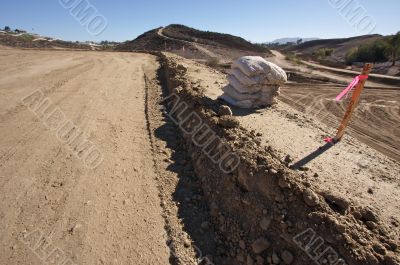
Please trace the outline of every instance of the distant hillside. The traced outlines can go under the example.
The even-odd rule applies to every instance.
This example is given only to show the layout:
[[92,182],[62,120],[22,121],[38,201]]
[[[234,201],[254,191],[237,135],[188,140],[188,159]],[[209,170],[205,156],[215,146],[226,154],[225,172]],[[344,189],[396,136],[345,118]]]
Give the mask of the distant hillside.
[[162,51],[167,50],[188,58],[209,60],[211,58],[217,58],[224,61],[229,61],[240,56],[247,55],[259,55],[264,56],[272,54],[267,47],[249,42],[240,37],[227,34],[205,31],[195,29],[181,25],[173,24],[164,28],[162,27],[148,31],[131,41],[124,42],[116,47],[117,51],[151,50],[156,51]]
[[317,40],[320,38],[306,38],[296,37],[293,37],[289,38],[283,38],[277,39],[273,41],[267,43],[272,44],[277,43],[281,45],[283,44],[292,43],[297,43],[297,41],[302,40],[302,44],[303,43],[310,41]]
[[39,36],[39,35],[26,32],[18,33],[11,31],[5,32],[7,31],[0,31],[0,45],[9,46],[7,47],[24,48],[51,49],[72,49],[87,50],[91,50],[99,48],[89,44],[78,43],[66,41],[61,40],[48,37]]
[[[358,47],[362,44],[370,43],[383,38],[383,36],[375,34],[376,35],[367,35],[355,37],[348,38],[326,39],[315,40],[303,43],[299,45],[288,46],[283,50],[286,52],[292,52],[299,53],[305,57],[314,57],[313,59],[317,59],[316,57],[325,57],[323,58],[319,58],[329,61],[341,63],[345,63],[348,52],[353,49]],[[324,50],[326,54],[321,54]]]

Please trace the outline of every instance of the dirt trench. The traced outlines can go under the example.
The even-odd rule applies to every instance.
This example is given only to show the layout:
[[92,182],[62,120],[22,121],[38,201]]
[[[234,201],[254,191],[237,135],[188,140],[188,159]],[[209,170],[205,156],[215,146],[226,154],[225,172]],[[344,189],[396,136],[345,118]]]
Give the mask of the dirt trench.
[[[158,53],[167,88],[167,99],[164,103],[167,114],[178,126],[182,135],[181,141],[193,164],[194,171],[201,182],[201,191],[205,196],[211,218],[211,229],[216,232],[212,241],[215,246],[203,262],[215,264],[333,264],[340,265],[383,264],[387,265],[400,264],[399,242],[380,221],[378,216],[371,208],[358,206],[338,194],[324,193],[313,186],[306,175],[292,170],[276,156],[274,150],[261,147],[259,136],[241,127],[235,118],[228,115],[223,115],[221,104],[205,97],[201,86],[193,86],[186,78],[186,68],[162,53]],[[235,164],[235,159],[226,160],[227,154],[238,157],[239,162]]]

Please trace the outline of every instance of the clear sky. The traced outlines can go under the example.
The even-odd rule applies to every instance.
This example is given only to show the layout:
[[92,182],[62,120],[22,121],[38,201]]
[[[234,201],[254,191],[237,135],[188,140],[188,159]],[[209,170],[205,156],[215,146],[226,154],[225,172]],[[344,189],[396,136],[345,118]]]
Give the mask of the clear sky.
[[[233,34],[255,42],[264,42],[284,37],[314,37],[325,38],[357,36],[367,34],[349,21],[352,16],[343,16],[340,11],[340,4],[351,1],[350,6],[360,5],[366,13],[354,18],[359,23],[363,18],[366,24],[373,20],[376,26],[372,33],[386,34],[392,34],[400,30],[400,0],[302,0],[255,0],[251,1],[237,0],[202,0],[198,1],[160,0],[144,0],[140,1],[128,0],[1,0],[0,17],[0,27],[7,25],[13,28],[19,28],[45,35],[60,38],[66,40],[109,40],[122,41],[135,38],[142,33],[151,29],[173,23],[179,23],[199,29]],[[107,27],[98,37],[91,34],[60,3],[60,1],[73,2],[87,1],[97,9],[97,14],[103,15],[107,21]]]

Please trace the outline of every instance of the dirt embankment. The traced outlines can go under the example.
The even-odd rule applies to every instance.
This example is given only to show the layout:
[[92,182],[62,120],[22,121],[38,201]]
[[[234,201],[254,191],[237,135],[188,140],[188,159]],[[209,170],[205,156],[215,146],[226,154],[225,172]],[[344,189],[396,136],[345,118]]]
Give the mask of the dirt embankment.
[[[259,135],[240,126],[236,119],[228,115],[222,115],[222,109],[218,102],[205,98],[202,86],[193,86],[186,78],[186,68],[164,54],[160,54],[160,58],[166,74],[169,91],[173,100],[165,103],[179,125],[196,173],[200,179],[204,195],[207,199],[212,220],[212,226],[217,232],[216,241],[217,247],[213,257],[214,264],[297,264],[302,265],[315,264],[349,264],[353,265],[378,264],[392,265],[400,263],[399,242],[381,221],[377,213],[368,207],[362,207],[335,193],[323,192],[310,181],[306,175],[292,170],[279,160],[274,150],[261,147]],[[235,159],[229,160],[234,164],[229,164],[226,159],[227,155],[238,158],[239,164]]]

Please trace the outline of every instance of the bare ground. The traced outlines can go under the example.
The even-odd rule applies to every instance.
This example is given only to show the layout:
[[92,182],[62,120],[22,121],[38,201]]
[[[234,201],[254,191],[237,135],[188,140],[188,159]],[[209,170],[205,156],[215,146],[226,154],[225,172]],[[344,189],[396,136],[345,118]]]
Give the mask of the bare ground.
[[[172,152],[166,145],[168,130],[159,129],[158,137],[154,137],[155,130],[165,125],[165,120],[159,115],[154,116],[148,109],[162,113],[153,107],[161,92],[156,73],[159,67],[156,57],[145,54],[49,51],[1,49],[0,54],[0,222],[0,264],[41,264],[69,260],[76,264],[169,264],[171,260],[176,264],[194,264],[194,251],[191,247],[191,239],[183,230],[183,224],[179,219],[177,201],[172,196],[178,181],[178,171],[169,169]],[[59,107],[66,119],[72,121],[85,135],[101,153],[102,161],[95,169],[88,167],[83,158],[86,150],[83,145],[62,142],[55,131],[45,125],[46,117],[40,112],[46,108],[40,107],[34,112],[22,100],[38,89],[51,104],[43,114],[49,114],[51,109]]]
[[[1,190],[0,217],[0,264],[35,264],[50,263],[58,248],[61,258],[79,264],[195,264],[208,254],[233,258],[233,264],[241,264],[243,248],[238,251],[231,241],[237,242],[237,224],[219,217],[217,222],[210,223],[215,218],[209,216],[210,198],[221,196],[235,215],[249,214],[251,221],[261,208],[253,205],[255,212],[241,210],[235,193],[229,194],[236,184],[230,183],[227,190],[202,190],[214,181],[221,183],[211,171],[204,178],[212,181],[204,186],[204,179],[199,181],[177,128],[169,119],[166,110],[159,102],[167,93],[161,81],[166,81],[155,57],[147,54],[46,51],[23,51],[3,48],[0,52],[1,69],[0,84],[0,186]],[[348,200],[362,206],[371,205],[389,231],[379,232],[397,238],[392,246],[398,246],[400,220],[399,163],[394,160],[398,142],[397,90],[390,86],[382,86],[386,89],[377,103],[376,98],[380,93],[365,92],[369,96],[361,107],[372,121],[382,124],[368,128],[366,118],[357,113],[359,128],[353,126],[343,142],[321,154],[318,158],[300,168],[302,185],[317,187],[318,191],[338,192]],[[253,112],[233,109],[242,126],[260,136],[261,147],[278,156],[282,164],[292,165],[319,148],[325,135],[331,135],[336,121],[331,117],[320,122],[315,112],[321,105],[303,103],[304,95],[315,94],[328,113],[335,115],[343,110],[343,106],[333,106],[330,99],[335,93],[335,85],[320,86],[314,82],[306,83],[292,82],[284,87],[280,103],[276,107]],[[103,155],[102,163],[93,170],[85,164],[83,146],[60,142],[55,131],[46,126],[46,118],[40,113],[45,107],[32,112],[22,99],[39,89],[53,106],[57,106],[86,136]],[[226,82],[225,75],[218,71],[197,63],[172,55],[167,56],[187,67],[187,75],[192,86],[205,91],[209,99],[216,99]],[[337,76],[320,70],[312,73],[302,69],[301,75],[320,78],[328,76],[334,81]],[[216,229],[218,221],[223,223],[225,231],[236,230],[226,238]],[[198,164],[196,169],[204,173],[208,169]],[[300,213],[304,209],[287,209]],[[261,197],[251,199],[259,202]],[[243,230],[240,235],[246,237]]]

